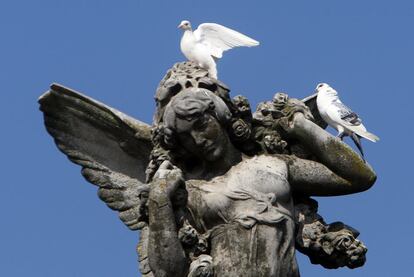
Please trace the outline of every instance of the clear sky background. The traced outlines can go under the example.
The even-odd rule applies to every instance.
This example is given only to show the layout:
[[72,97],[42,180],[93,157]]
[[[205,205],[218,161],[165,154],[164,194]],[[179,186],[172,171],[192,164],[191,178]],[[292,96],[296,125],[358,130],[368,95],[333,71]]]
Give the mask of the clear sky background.
[[118,218],[96,195],[96,189],[81,177],[79,167],[70,163],[57,149],[44,127],[42,115],[38,108],[37,99],[52,82],[58,82],[88,95],[150,124],[154,108],[153,96],[158,83],[168,69],[176,62],[185,60],[178,47],[181,33],[176,27],[182,19],[189,19],[195,26],[204,22],[216,22],[240,31],[260,41],[261,47],[238,49],[226,53],[218,65],[219,78],[232,88],[232,95],[243,94],[249,98],[253,106],[272,97],[275,92],[283,90],[293,97],[301,98],[310,95],[318,82],[327,82],[339,91],[342,100],[362,117],[367,128],[382,139],[377,143],[363,142],[367,159],[378,173],[377,183],[370,191],[356,195],[319,199],[320,211],[328,222],[340,220],[358,229],[368,249],[366,266],[358,269],[327,270],[318,265],[311,265],[306,256],[297,254],[302,276],[412,276],[413,252],[413,198],[414,190],[412,178],[413,139],[414,1],[334,1],[330,0],[296,1],[217,1],[59,0],[1,0],[0,5],[0,74],[1,112],[0,251],[0,276],[138,276],[136,246],[140,234],[128,230]]

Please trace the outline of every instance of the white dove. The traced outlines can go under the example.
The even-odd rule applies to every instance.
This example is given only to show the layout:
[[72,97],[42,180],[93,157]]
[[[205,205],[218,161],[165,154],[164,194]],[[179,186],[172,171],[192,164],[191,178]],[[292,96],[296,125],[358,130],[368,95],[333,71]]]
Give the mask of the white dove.
[[360,151],[364,159],[364,155],[359,137],[363,137],[373,142],[380,140],[377,136],[367,131],[358,115],[342,103],[339,98],[337,91],[325,83],[321,83],[316,86],[317,97],[316,101],[319,112],[323,120],[329,125],[338,131],[338,137],[342,140],[345,135],[350,136]]
[[184,19],[177,27],[185,31],[181,39],[180,47],[182,52],[187,59],[196,63],[201,67],[209,71],[210,77],[217,78],[216,59],[221,58],[224,51],[237,47],[245,46],[250,47],[259,45],[259,42],[236,31],[215,23],[204,23],[199,25],[197,29],[193,32],[190,22]]

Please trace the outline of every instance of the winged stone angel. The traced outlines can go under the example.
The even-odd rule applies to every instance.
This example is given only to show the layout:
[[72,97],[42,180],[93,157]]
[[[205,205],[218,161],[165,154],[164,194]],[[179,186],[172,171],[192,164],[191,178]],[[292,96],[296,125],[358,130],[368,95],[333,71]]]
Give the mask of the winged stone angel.
[[[354,268],[364,265],[367,248],[357,238],[359,234],[357,230],[340,222],[327,224],[317,212],[317,202],[309,197],[315,195],[338,195],[358,192],[368,189],[375,181],[375,173],[347,146],[324,131],[313,99],[304,102],[279,93],[270,101],[262,103],[253,114],[247,99],[241,95],[231,99],[227,85],[210,77],[208,71],[190,62],[177,64],[169,70],[157,89],[154,122],[151,126],[68,88],[55,84],[39,100],[47,130],[54,139],[57,146],[73,162],[82,167],[82,175],[91,183],[98,186],[98,196],[112,209],[119,212],[120,219],[132,230],[140,230],[141,238],[138,249],[141,276],[240,276],[246,272],[252,276],[299,276],[294,252],[295,248],[310,257],[311,262],[329,268],[347,267]],[[314,146],[327,142],[341,152],[340,158],[326,155]],[[354,172],[336,163],[357,165],[360,170]],[[311,144],[305,143],[312,135],[314,140]]]

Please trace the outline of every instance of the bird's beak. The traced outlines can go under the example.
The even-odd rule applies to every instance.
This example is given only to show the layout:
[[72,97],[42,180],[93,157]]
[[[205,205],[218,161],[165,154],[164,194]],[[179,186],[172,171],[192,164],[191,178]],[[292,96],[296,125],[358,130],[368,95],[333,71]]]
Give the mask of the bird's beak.
[[179,29],[184,25],[182,24],[180,24],[176,27]]

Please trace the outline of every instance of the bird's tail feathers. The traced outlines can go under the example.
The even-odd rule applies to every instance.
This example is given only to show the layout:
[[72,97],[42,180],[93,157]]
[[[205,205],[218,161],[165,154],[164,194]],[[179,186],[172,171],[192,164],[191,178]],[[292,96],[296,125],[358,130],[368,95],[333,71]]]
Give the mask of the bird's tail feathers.
[[[367,131],[359,129],[360,128],[350,128],[353,132],[362,137],[373,142],[375,142],[379,141],[379,137]],[[350,127],[348,126],[347,126],[348,128]]]

